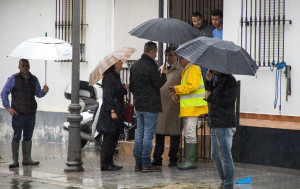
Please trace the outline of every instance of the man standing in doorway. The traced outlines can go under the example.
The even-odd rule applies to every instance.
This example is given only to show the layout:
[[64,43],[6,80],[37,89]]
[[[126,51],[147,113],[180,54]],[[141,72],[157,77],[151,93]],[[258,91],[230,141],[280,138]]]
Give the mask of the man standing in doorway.
[[223,14],[221,10],[217,9],[216,9],[211,12],[211,17],[212,23],[215,28],[213,31],[213,37],[216,38],[223,39]]
[[150,41],[145,44],[144,49],[144,53],[139,60],[134,63],[130,70],[130,91],[133,93],[137,119],[137,130],[135,138],[134,152],[134,156],[136,161],[135,171],[150,172],[154,172],[161,171],[160,167],[151,166],[151,154],[153,145],[152,142],[155,133],[158,116],[162,109],[161,98],[160,93],[160,89],[166,81],[166,74],[169,72],[165,69],[161,75],[158,71],[158,67],[155,60],[157,53],[157,45]]
[[[170,86],[179,85],[181,79],[181,75],[183,68],[179,64],[178,57],[174,52],[177,48],[172,46],[173,47],[167,47],[165,51],[165,55],[167,64],[168,64],[167,68],[168,72],[167,77],[167,81],[160,90],[161,95],[162,111],[159,115],[158,122],[157,121],[155,148],[153,155],[152,165],[157,166],[162,166],[162,155],[164,151],[165,141],[165,136],[170,136],[169,161],[169,167],[177,166],[177,154],[179,149],[180,141],[180,136],[182,131],[181,122],[181,118],[179,117],[180,109],[179,104],[175,104],[170,96]],[[160,67],[162,71],[165,65]]]
[[[193,12],[192,15],[192,20],[193,26],[199,30],[199,36],[212,37],[212,33],[214,29],[212,26],[205,24],[202,16],[200,12]],[[199,67],[201,67],[202,77],[205,78],[206,74],[206,73],[208,69],[202,66]]]
[[200,12],[193,12],[192,15],[192,20],[193,26],[198,29],[199,29],[200,36],[212,37],[212,33],[214,29],[212,26],[208,25],[205,22],[204,24],[203,18]]
[[[9,77],[1,93],[1,97],[3,105],[6,109],[12,116],[12,125],[14,132],[11,147],[12,147],[13,161],[8,167],[11,168],[19,167],[18,157],[19,153],[19,143],[21,139],[22,132],[23,130],[23,135],[22,148],[23,158],[22,165],[38,165],[39,161],[32,160],[31,155],[32,141],[31,141],[35,125],[36,115],[37,103],[34,96],[41,98],[47,93],[49,89],[46,85],[41,89],[38,79],[33,75],[29,72],[30,66],[29,61],[25,59],[21,59],[19,62],[19,67],[20,72],[13,75]],[[11,92],[11,105],[10,107],[8,96]]]
[[171,92],[171,96],[175,103],[180,101],[180,115],[178,115],[182,118],[184,129],[184,133],[186,141],[184,148],[185,150],[185,159],[183,163],[178,164],[178,168],[183,170],[196,168],[197,154],[197,134],[196,129],[198,122],[198,117],[207,114],[208,112],[207,102],[204,99],[205,89],[201,71],[200,67],[191,63],[187,60],[181,57],[179,58],[180,64],[184,69],[181,75],[181,85],[170,86]]

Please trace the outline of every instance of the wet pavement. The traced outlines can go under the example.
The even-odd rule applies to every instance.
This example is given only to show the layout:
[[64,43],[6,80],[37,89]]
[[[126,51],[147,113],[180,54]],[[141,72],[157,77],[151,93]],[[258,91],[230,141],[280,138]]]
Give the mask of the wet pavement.
[[0,188],[3,189],[81,189],[77,187],[59,185],[55,184],[51,184],[42,182],[34,181],[32,179],[24,178],[20,178],[15,176],[7,175],[1,175],[0,178]]
[[[23,167],[22,164],[19,168],[9,169],[8,165],[11,160],[11,156],[10,141],[0,141],[0,154],[2,158],[0,161],[0,189],[4,189],[8,188],[13,189],[24,188],[35,189],[39,188],[50,189],[54,188],[63,189],[90,188],[124,189],[127,188],[147,188],[151,187],[162,188],[199,188],[218,188],[220,181],[213,165],[210,161],[206,162],[198,161],[197,169],[184,171],[179,170],[175,167],[170,168],[167,166],[168,162],[163,162],[162,172],[156,173],[148,173],[134,172],[134,158],[120,155],[115,155],[115,163],[124,166],[122,170],[115,172],[100,172],[100,158],[99,149],[93,144],[87,145],[82,151],[82,156],[84,172],[64,172],[65,164],[67,157],[67,144],[55,143],[37,142],[33,143],[32,155],[33,159],[41,161],[39,166],[29,166]],[[249,164],[235,163],[235,180],[251,176],[252,178],[252,184],[235,185],[235,189],[285,189],[300,188],[300,170],[254,165]],[[189,185],[184,185],[184,183],[189,183]],[[22,156],[20,152],[20,160]]]

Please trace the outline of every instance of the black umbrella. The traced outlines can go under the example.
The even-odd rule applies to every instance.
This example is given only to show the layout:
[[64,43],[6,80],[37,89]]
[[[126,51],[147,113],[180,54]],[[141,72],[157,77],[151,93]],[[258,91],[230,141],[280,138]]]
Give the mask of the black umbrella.
[[190,40],[198,36],[199,36],[199,30],[193,27],[187,23],[183,21],[177,19],[169,18],[156,18],[147,21],[141,24],[133,29],[129,32],[130,34],[139,38],[147,39],[153,41],[176,44],[181,44]]
[[255,62],[247,52],[246,50],[241,47],[236,45],[232,42],[223,40],[216,38],[210,38],[201,36],[185,43],[179,46],[175,53],[180,56],[188,60],[193,63],[216,71],[227,74],[250,75],[255,75],[258,68]]

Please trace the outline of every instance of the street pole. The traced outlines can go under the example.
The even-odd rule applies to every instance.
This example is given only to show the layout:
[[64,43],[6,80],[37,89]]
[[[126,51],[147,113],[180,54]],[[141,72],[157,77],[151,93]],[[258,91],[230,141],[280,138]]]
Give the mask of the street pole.
[[[163,63],[164,65],[163,54],[163,44],[164,43],[160,42],[158,44],[158,64],[160,67]],[[164,2],[163,0],[159,0],[159,18],[163,18],[163,16],[164,10],[163,12],[164,6]]]
[[82,116],[79,113],[81,107],[79,104],[79,80],[80,46],[80,0],[73,0],[73,4],[72,27],[72,79],[71,100],[71,104],[69,105],[69,109],[70,113],[67,118],[70,124],[69,127],[69,133],[68,152],[66,165],[65,172],[82,171],[84,170],[82,166],[81,150],[80,131],[80,121],[82,120]]

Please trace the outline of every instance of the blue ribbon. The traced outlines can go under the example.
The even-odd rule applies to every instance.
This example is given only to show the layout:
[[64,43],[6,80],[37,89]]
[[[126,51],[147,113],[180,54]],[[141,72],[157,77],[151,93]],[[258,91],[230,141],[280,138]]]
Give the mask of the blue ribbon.
[[[281,85],[282,73],[282,69],[286,66],[286,62],[279,62],[275,64],[274,60],[270,65],[270,70],[273,71],[276,66],[276,70],[275,87],[275,95],[274,104],[274,108],[275,110],[277,106],[278,96],[278,84],[279,86],[280,99],[279,111],[281,111]],[[281,80],[280,81],[280,82],[277,81]]]

